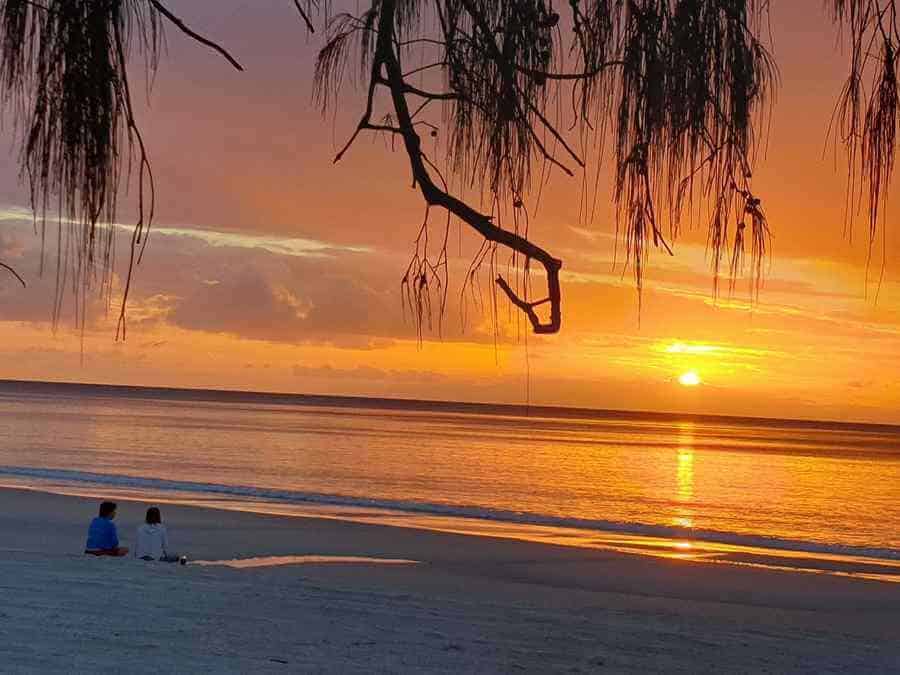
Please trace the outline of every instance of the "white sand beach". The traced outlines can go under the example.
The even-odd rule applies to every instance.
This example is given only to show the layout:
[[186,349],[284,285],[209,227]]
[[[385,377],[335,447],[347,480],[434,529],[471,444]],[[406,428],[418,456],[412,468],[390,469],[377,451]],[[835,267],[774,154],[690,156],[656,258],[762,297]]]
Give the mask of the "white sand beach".
[[[81,555],[86,527],[97,508],[97,500],[18,490],[0,490],[0,669],[4,672],[274,672],[887,672],[900,670],[900,584],[839,577],[695,563],[525,542],[322,519],[268,516],[162,504],[172,543],[200,561],[275,556],[310,556],[301,563],[245,567],[191,564],[185,567],[123,559],[98,559]],[[117,522],[124,546],[130,543],[147,504],[120,501]],[[389,565],[360,559],[371,557],[395,560]]]

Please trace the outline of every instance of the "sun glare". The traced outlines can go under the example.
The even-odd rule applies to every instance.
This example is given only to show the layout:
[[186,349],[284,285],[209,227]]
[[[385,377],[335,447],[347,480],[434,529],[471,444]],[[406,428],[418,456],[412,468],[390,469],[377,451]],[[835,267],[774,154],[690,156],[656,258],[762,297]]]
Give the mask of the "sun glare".
[[679,383],[684,386],[696,386],[701,383],[701,379],[698,374],[694,371],[690,371],[682,374],[678,379]]

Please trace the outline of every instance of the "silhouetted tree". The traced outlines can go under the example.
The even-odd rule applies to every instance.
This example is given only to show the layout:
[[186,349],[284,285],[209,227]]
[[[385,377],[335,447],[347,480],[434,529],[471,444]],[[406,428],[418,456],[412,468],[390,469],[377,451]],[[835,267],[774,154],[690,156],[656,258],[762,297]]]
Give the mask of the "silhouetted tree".
[[[767,218],[751,183],[758,144],[778,75],[766,46],[768,0],[369,0],[360,14],[342,12],[326,0],[292,0],[310,32],[321,22],[326,40],[317,58],[314,87],[320,105],[328,109],[357,68],[363,97],[359,125],[335,160],[340,159],[362,132],[385,133],[397,139],[408,157],[412,178],[427,207],[414,256],[403,280],[405,294],[420,322],[431,315],[431,288],[439,288],[442,312],[447,286],[446,234],[453,216],[482,235],[485,243],[469,271],[468,283],[486,259],[494,271],[498,247],[511,251],[512,282],[498,274],[496,285],[527,317],[536,333],[554,333],[561,326],[560,260],[529,238],[526,199],[553,169],[572,175],[586,168],[588,151],[600,165],[605,141],[611,141],[617,220],[639,290],[650,243],[669,252],[684,218],[702,218],[706,223],[716,280],[725,259],[733,279],[744,264],[745,248],[749,243],[752,275],[758,281],[769,238]],[[138,211],[125,294],[153,217],[153,174],[133,112],[128,72],[131,55],[141,54],[150,70],[156,67],[163,25],[170,24],[240,66],[224,49],[191,30],[159,0],[0,0],[0,95],[21,129],[20,162],[36,213],[45,214],[51,202],[78,228],[71,267],[78,284],[108,278],[112,231],[101,224],[114,221],[120,176],[125,168],[138,167]],[[848,161],[848,216],[864,208],[872,242],[893,169],[897,123],[897,51],[900,41],[895,0],[827,0],[824,18],[844,28],[849,44],[850,70],[830,132],[846,148]],[[442,246],[436,257],[427,242],[431,210],[444,211]],[[528,274],[533,262],[541,265],[547,296],[532,300]],[[425,147],[422,134],[441,135],[441,158]],[[462,192],[453,193],[449,172]]]

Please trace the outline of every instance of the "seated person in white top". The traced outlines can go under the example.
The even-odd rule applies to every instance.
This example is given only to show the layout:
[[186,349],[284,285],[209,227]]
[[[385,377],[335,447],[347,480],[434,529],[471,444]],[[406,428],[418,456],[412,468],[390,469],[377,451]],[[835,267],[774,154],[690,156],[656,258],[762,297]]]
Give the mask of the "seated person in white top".
[[172,554],[169,547],[166,528],[161,522],[160,510],[156,507],[152,507],[147,510],[145,521],[146,522],[138,527],[136,538],[134,556],[140,559],[150,561],[179,562],[179,556]]

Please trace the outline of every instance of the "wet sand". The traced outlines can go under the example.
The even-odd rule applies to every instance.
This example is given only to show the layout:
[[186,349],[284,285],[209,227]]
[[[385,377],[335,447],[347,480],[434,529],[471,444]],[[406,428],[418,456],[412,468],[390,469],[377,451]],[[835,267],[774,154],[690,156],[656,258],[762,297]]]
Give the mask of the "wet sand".
[[[900,670],[900,584],[854,578],[693,562],[599,550],[325,519],[274,516],[171,505],[161,506],[172,544],[195,560],[214,562],[272,557],[239,566],[190,564],[186,567],[124,559],[95,559],[81,555],[87,525],[99,500],[15,490],[0,490],[0,661],[3,672],[71,672],[121,670],[132,672],[626,672],[825,672],[829,671],[884,672]],[[148,504],[120,501],[117,523],[123,544],[128,546]]]

